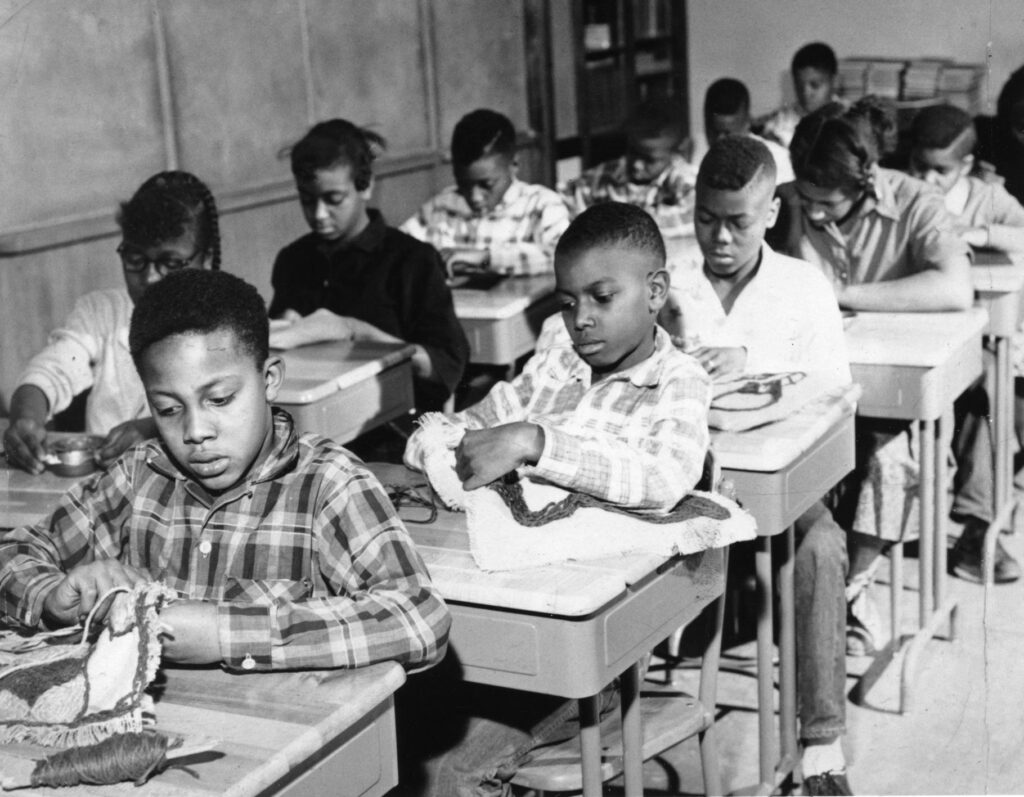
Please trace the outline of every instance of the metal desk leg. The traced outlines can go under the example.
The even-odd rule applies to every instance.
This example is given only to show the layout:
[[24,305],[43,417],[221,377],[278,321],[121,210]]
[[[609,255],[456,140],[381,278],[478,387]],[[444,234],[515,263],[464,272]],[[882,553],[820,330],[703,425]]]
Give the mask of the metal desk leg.
[[927,623],[933,609],[934,589],[933,585],[934,567],[933,555],[936,530],[936,491],[944,490],[945,486],[937,483],[935,440],[936,421],[921,421],[920,426],[920,509],[919,566],[920,572],[919,601],[919,618],[918,629],[923,628]]
[[757,652],[758,711],[760,793],[770,794],[775,788],[774,775],[777,758],[775,744],[773,698],[774,684],[772,612],[772,586],[771,537],[760,537],[760,546],[755,555],[755,573],[758,587]]
[[780,760],[778,768],[780,773],[788,774],[794,767],[798,756],[796,707],[797,703],[796,682],[795,609],[794,574],[795,552],[795,528],[791,526],[785,531],[785,561],[781,564],[779,573],[780,609],[780,665],[779,710]]
[[599,695],[579,699],[582,784],[584,797],[600,797],[602,793],[599,709]]
[[641,664],[637,662],[625,671],[620,679],[622,730],[624,790],[626,797],[643,797],[643,744],[640,690]]
[[1004,527],[1013,527],[1016,510],[1016,499],[1013,488],[1013,462],[1011,437],[1014,433],[1013,419],[1014,409],[1013,371],[1010,356],[1010,340],[1004,337],[995,337],[993,341],[995,349],[993,404],[992,412],[994,416],[993,429],[994,469],[993,497],[994,501],[992,522],[986,530],[983,548],[983,578],[986,589],[994,584],[995,552],[999,534]]

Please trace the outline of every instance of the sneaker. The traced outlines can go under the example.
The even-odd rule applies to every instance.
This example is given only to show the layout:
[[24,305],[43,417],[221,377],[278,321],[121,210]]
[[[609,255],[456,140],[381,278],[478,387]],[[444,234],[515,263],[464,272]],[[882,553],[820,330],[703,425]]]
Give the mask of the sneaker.
[[803,778],[802,791],[804,795],[853,795],[851,790],[845,770],[831,771]]
[[880,649],[883,636],[880,617],[876,606],[869,596],[869,591],[865,587],[847,605],[847,617],[846,650],[848,656],[864,656],[873,655]]
[[[985,527],[975,524],[965,525],[963,532],[950,553],[951,572],[962,579],[976,583],[984,583],[982,563]],[[994,579],[995,583],[1012,583],[1021,577],[1021,568],[1019,564],[1004,547],[1001,540],[997,539],[995,548]]]

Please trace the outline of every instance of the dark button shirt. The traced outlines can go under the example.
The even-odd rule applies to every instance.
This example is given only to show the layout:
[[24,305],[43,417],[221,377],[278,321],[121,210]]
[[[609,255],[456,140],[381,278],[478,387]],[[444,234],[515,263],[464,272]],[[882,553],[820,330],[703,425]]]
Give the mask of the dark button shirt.
[[422,346],[430,358],[440,383],[415,380],[417,408],[422,411],[439,409],[461,378],[469,353],[467,338],[456,316],[441,257],[433,247],[386,225],[378,211],[370,209],[370,224],[351,242],[344,244],[326,243],[310,232],[279,252],[271,275],[274,293],[269,312],[273,319],[289,308],[305,316],[323,307],[337,314],[363,320],[407,342]]

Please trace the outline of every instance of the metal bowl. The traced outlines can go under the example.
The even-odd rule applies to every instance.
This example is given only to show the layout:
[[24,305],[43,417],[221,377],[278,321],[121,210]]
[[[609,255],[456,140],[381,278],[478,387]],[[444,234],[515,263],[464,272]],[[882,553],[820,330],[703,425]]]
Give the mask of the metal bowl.
[[98,467],[95,458],[95,453],[100,447],[102,443],[102,438],[97,436],[81,435],[57,439],[48,444],[49,456],[48,470],[59,476],[68,477],[79,477],[92,472]]

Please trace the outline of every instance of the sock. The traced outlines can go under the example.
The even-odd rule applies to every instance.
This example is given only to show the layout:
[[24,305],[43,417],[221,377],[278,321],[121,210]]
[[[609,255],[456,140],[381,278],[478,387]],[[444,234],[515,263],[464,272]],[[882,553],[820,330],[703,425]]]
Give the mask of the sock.
[[845,771],[846,764],[840,737],[830,742],[822,744],[805,743],[801,766],[803,777],[806,778],[832,771]]

